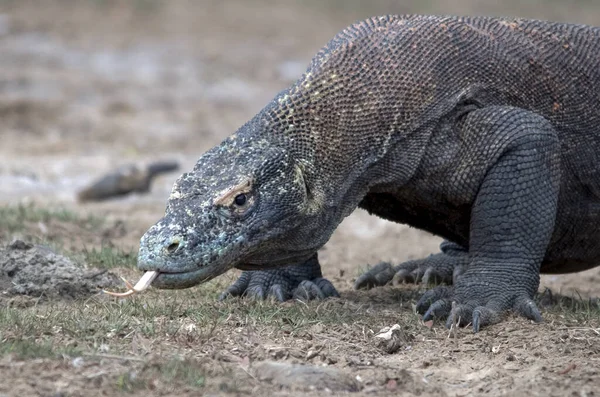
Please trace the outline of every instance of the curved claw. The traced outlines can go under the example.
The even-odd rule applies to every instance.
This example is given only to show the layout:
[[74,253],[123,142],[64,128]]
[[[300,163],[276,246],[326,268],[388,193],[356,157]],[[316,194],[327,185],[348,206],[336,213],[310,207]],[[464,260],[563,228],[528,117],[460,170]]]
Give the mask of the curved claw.
[[481,318],[483,317],[481,314],[482,310],[478,307],[473,311],[472,320],[473,332],[475,333],[479,332],[480,328],[483,324]]
[[451,303],[444,299],[440,299],[431,304],[428,309],[423,316],[423,321],[427,321],[432,320],[435,318],[442,318],[447,317],[451,310]]
[[449,301],[452,296],[452,287],[444,286],[440,286],[427,291],[426,291],[419,300],[416,305],[416,309],[419,314],[424,314],[434,302],[441,300]]
[[456,266],[455,266],[452,273],[452,284],[456,284],[457,283],[459,278],[466,272],[467,268],[468,268],[466,264],[461,264]]
[[402,263],[396,267],[396,273],[393,279],[393,284],[396,285],[400,284],[401,282],[408,283],[419,283],[421,280],[424,272],[421,268],[422,263],[427,259],[423,260],[414,260]]
[[497,323],[501,321],[501,317],[500,313],[495,310],[485,306],[478,306],[473,310],[472,315],[472,320],[473,332],[475,333],[479,332],[480,328],[487,325],[491,325]]
[[290,298],[289,293],[285,290],[283,286],[279,284],[274,284],[270,289],[268,295],[276,300],[280,302],[284,302]]
[[424,271],[419,267],[418,267],[412,271],[409,275],[407,282],[417,283],[421,282],[426,271]]
[[244,295],[250,299],[257,300],[265,300],[267,296],[267,294],[262,285],[253,285],[255,286],[251,286],[245,291]]
[[248,287],[250,280],[250,273],[243,273],[235,282],[219,295],[218,300],[222,301],[230,297],[237,297],[242,296]]
[[457,324],[459,326],[466,326],[472,322],[473,316],[473,305],[463,304],[455,304],[451,309],[450,313],[446,321],[446,327],[450,329],[453,324]]
[[426,285],[431,284],[436,284],[436,285],[441,283],[444,281],[444,277],[436,271],[437,270],[432,267],[427,268],[427,269],[423,275],[421,280],[422,284]]
[[516,299],[512,309],[519,314],[537,323],[542,322],[543,320],[541,313],[534,301],[530,298],[526,296]]

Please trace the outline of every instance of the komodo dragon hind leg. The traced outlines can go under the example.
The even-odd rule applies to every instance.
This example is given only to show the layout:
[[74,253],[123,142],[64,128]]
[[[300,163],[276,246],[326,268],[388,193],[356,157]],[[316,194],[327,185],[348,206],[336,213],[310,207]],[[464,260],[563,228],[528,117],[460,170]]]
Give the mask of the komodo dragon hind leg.
[[[466,270],[456,281],[452,287],[442,286],[426,292],[417,304],[417,312],[424,314],[424,320],[448,317],[447,326],[457,323],[464,326],[470,323],[476,333],[482,326],[499,322],[504,313],[511,310],[522,316],[538,322],[543,319],[532,298],[539,287],[540,267],[552,235],[557,212],[560,176],[560,144],[556,132],[548,121],[536,114],[522,109],[507,107],[490,107],[471,112],[461,126],[464,137],[483,137],[491,140],[495,145],[484,144],[482,150],[471,150],[472,159],[482,159],[493,150],[496,155],[487,166],[471,209],[469,248],[469,263]],[[465,185],[458,184],[457,189],[464,189]]]
[[310,260],[300,264],[264,270],[243,271],[238,280],[230,286],[218,298],[222,300],[232,296],[244,296],[254,299],[261,299],[272,298],[282,302],[292,298],[303,300],[324,299],[328,297],[340,297],[337,291],[329,280],[322,277],[321,269],[316,253]]
[[356,289],[369,288],[385,285],[391,282],[396,285],[402,282],[410,283],[437,284],[444,283],[451,284],[465,271],[469,261],[467,250],[459,245],[445,240],[440,246],[442,252],[422,259],[408,261],[395,266],[385,262],[380,263],[369,270],[357,278],[354,286]]

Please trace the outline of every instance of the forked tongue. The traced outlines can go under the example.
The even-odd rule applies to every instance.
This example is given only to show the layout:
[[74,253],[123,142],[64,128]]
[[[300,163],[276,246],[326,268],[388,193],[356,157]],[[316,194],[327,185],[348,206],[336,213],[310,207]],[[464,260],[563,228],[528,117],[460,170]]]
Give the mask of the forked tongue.
[[137,292],[141,292],[148,288],[157,276],[158,276],[159,272],[157,271],[147,271],[133,287],[128,281],[123,278],[122,279],[127,287],[128,291],[121,293],[107,291],[103,289],[103,292],[109,295],[119,297],[124,297],[132,295]]

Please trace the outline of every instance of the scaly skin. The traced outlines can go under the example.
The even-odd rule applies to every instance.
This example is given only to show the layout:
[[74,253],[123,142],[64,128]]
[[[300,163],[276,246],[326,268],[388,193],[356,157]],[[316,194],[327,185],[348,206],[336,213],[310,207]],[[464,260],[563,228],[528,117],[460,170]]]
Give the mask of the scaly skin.
[[434,288],[416,304],[425,319],[449,316],[449,322],[460,319],[461,324],[473,323],[474,329],[499,321],[508,309],[539,322],[542,318],[532,299],[538,287],[540,272],[557,273],[579,271],[596,266],[600,259],[600,134],[595,132],[600,122],[600,30],[592,27],[525,20],[423,16],[385,16],[358,22],[342,32],[317,54],[304,75],[225,141],[203,155],[192,172],[184,174],[175,184],[164,217],[141,238],[139,269],[160,271],[153,285],[159,288],[185,288],[205,281],[235,267],[246,270],[225,295],[271,296],[281,300],[296,296],[315,298],[338,295],[332,285],[322,278],[317,253],[343,219],[359,206],[383,218],[429,231],[448,240],[441,254],[397,266],[381,264],[357,280],[357,288],[384,284],[390,281],[445,281],[454,285]]

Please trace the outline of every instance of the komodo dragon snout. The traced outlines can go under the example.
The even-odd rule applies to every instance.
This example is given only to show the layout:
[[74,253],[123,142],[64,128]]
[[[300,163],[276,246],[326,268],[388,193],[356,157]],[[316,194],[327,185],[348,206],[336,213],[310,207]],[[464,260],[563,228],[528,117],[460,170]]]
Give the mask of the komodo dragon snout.
[[[238,135],[231,138],[222,146],[208,152],[200,158],[193,171],[183,174],[175,183],[167,205],[165,216],[147,231],[141,239],[138,260],[140,270],[160,272],[151,286],[161,288],[186,288],[211,279],[234,267],[245,269],[274,266],[294,258],[307,259],[304,251],[297,252],[294,236],[307,220],[303,215],[309,206],[306,187],[301,168],[288,153],[279,148],[244,139],[242,130]],[[268,252],[263,248],[268,240]]]

